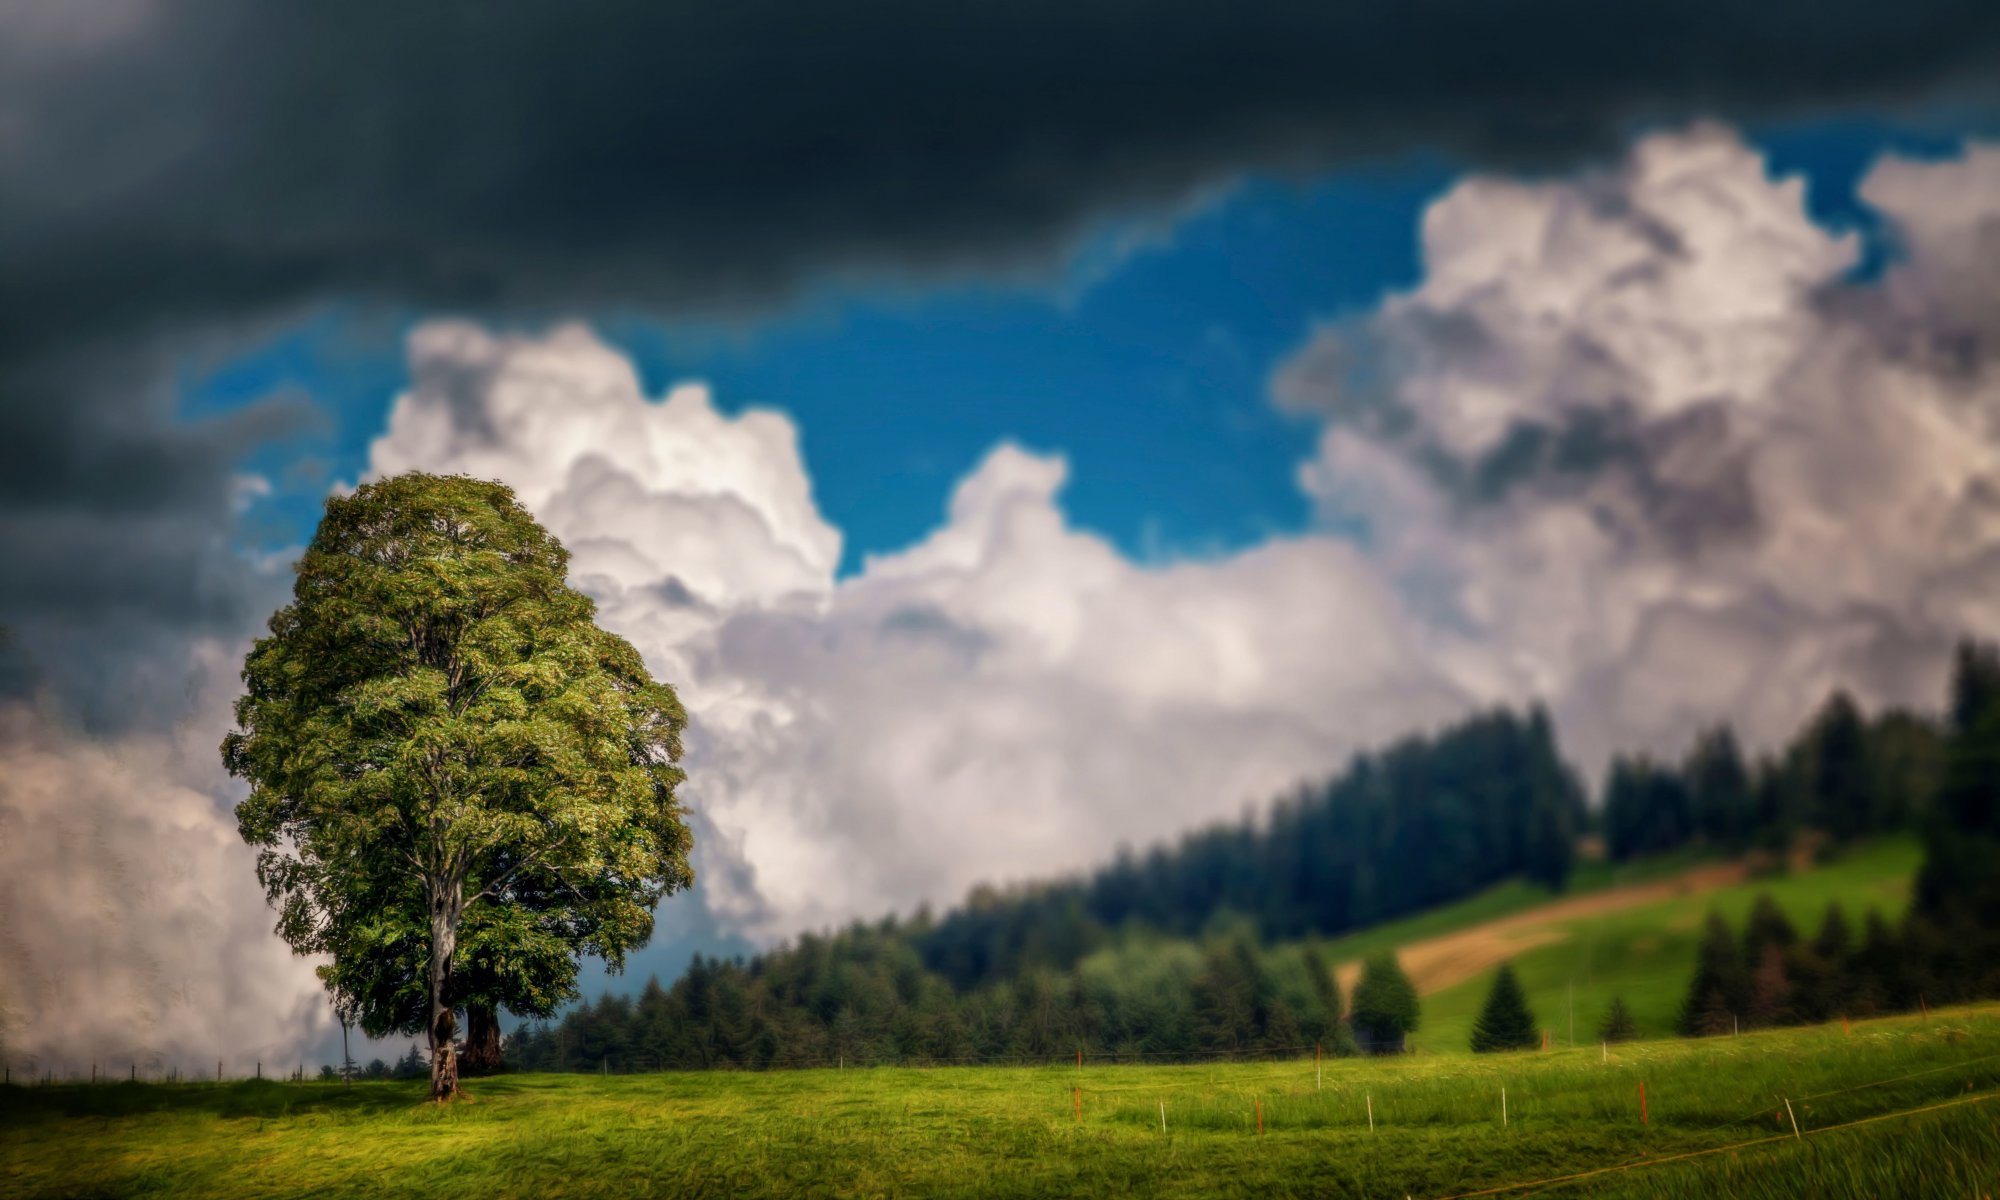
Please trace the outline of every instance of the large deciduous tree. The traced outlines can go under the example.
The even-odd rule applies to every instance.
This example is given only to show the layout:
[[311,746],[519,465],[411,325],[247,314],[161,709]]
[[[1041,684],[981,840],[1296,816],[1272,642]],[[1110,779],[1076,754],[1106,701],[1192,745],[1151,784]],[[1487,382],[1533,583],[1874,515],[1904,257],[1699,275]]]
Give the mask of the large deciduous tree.
[[241,836],[259,849],[258,875],[279,914],[277,930],[299,953],[328,955],[320,976],[370,1035],[427,1034],[434,1100],[457,1095],[456,1008],[501,1006],[543,1016],[576,994],[577,956],[595,953],[615,968],[650,936],[656,902],[691,883],[691,835],[675,796],[684,715],[671,688],[652,679],[630,644],[594,625],[594,603],[566,581],[567,552],[499,483],[411,472],[333,499],[297,569],[294,596],[246,658],[237,725],[221,746],[226,767],[252,785],[237,811]]

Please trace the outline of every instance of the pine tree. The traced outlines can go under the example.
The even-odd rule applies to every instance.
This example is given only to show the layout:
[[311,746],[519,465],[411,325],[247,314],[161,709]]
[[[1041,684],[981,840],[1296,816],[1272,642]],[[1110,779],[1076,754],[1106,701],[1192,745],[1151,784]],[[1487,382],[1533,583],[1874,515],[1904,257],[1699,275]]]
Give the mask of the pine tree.
[[1763,962],[1767,948],[1775,946],[1780,952],[1790,950],[1798,940],[1796,930],[1768,893],[1758,893],[1746,925],[1743,943],[1743,959],[1746,970],[1753,971]]
[[1689,1036],[1718,1036],[1732,1033],[1736,1027],[1736,1019],[1720,989],[1710,989],[1683,1014],[1682,1032]]
[[1420,1011],[1414,988],[1392,952],[1385,951],[1366,960],[1352,999],[1352,1025],[1355,1039],[1360,1048],[1371,1054],[1402,1053],[1407,1034],[1417,1029]]
[[1496,975],[1491,991],[1473,1029],[1470,1044],[1474,1052],[1483,1053],[1534,1048],[1541,1042],[1541,1033],[1510,964],[1503,964]]
[[1792,983],[1787,971],[1785,951],[1775,942],[1765,944],[1759,961],[1751,974],[1751,991],[1745,1014],[1746,1023],[1754,1027],[1770,1027],[1792,1023],[1794,1016],[1792,1005]]
[[1697,966],[1679,1022],[1679,1031],[1688,1037],[1705,1033],[1703,1026],[1718,1004],[1723,1014],[1740,1013],[1748,1003],[1749,980],[1734,937],[1718,914],[1710,913],[1698,953]]
[[1624,1042],[1638,1039],[1639,1034],[1637,1023],[1622,997],[1614,997],[1599,1028],[1600,1040],[1607,1043]]

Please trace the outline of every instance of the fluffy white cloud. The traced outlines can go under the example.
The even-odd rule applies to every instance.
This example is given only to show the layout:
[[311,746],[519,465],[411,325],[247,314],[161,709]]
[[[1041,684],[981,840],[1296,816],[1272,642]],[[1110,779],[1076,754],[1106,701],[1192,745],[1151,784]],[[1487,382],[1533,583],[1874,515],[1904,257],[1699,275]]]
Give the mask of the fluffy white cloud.
[[1734,133],[1708,127],[1645,139],[1616,170],[1550,183],[1468,178],[1425,215],[1425,280],[1362,319],[1324,328],[1276,377],[1281,402],[1325,417],[1322,447],[1301,478],[1331,520],[1329,530],[1206,561],[1145,568],[1067,523],[1059,503],[1066,463],[1003,444],[956,487],[945,522],[922,541],[838,580],[839,538],[817,511],[791,423],[775,411],[722,416],[699,385],[645,398],[628,363],[579,327],[519,338],[452,322],[424,327],[412,341],[412,382],[372,452],[372,470],[458,470],[505,479],[576,553],[578,577],[693,711],[689,795],[706,821],[701,861],[717,911],[758,937],[960,894],[974,880],[1047,875],[1261,800],[1366,745],[1489,701],[1544,698],[1588,764],[1626,745],[1678,746],[1699,722],[1732,715],[1757,739],[1781,737],[1832,685],[1851,684],[1868,700],[1935,704],[1951,640],[2000,630],[2000,452],[1991,356],[2000,197],[1993,151],[1943,163],[1883,162],[1862,189],[1895,230],[1905,253],[1881,277],[1855,282],[1860,243],[1812,221],[1798,180],[1774,180]]
[[1397,602],[1351,547],[1324,537],[1279,541],[1225,561],[1144,568],[1067,523],[1058,505],[1064,462],[1001,445],[955,490],[946,522],[916,547],[870,560],[857,578],[834,580],[840,540],[818,515],[790,421],[774,411],[720,416],[701,387],[683,386],[659,402],[643,396],[628,364],[578,327],[540,338],[496,336],[460,323],[422,328],[412,340],[412,383],[371,454],[375,473],[419,467],[503,478],[575,553],[578,580],[599,599],[604,623],[631,638],[692,710],[689,796],[710,827],[700,858],[712,903],[743,927],[767,936],[925,900],[955,900],[973,881],[1081,868],[1121,839],[1141,841],[1262,799],[1358,746],[1459,708],[1464,696],[1430,671]]
[[187,717],[171,733],[129,732],[110,739],[85,739],[25,701],[0,702],[0,938],[0,1047],[17,1073],[43,1067],[73,1075],[97,1063],[108,1072],[210,1069],[220,1059],[233,1074],[247,1074],[259,1059],[270,1072],[289,1071],[293,1052],[326,1032],[332,1019],[312,970],[271,933],[273,918],[254,876],[255,853],[240,841],[230,809],[234,794],[215,754],[236,656],[219,645],[195,645]]
[[1470,179],[1433,205],[1424,224],[1424,282],[1360,321],[1326,328],[1277,376],[1284,402],[1328,417],[1320,452],[1302,478],[1330,515],[1366,522],[1376,563],[1439,622],[1495,654],[1498,690],[1550,696],[1566,736],[1596,756],[1614,745],[1677,743],[1696,722],[1733,714],[1764,739],[1782,735],[1829,687],[1846,682],[1873,700],[1936,705],[1951,639],[2000,632],[2000,398],[1993,354],[2000,295],[2000,151],[1978,147],[1938,164],[1885,159],[1861,186],[1904,252],[1880,278],[1854,281],[1858,240],[1821,229],[1805,211],[1802,181],[1770,179],[1760,157],[1729,131],[1707,127],[1643,140],[1616,171],[1546,184]]

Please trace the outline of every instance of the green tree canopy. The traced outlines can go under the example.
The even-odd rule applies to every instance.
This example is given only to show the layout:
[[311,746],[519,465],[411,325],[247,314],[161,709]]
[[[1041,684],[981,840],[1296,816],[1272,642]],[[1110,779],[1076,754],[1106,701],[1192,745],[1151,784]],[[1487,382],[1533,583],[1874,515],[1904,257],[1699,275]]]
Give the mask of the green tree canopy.
[[1353,993],[1351,1022],[1356,1042],[1364,1051],[1378,1054],[1401,1052],[1406,1035],[1419,1027],[1420,1010],[1414,987],[1391,951],[1384,951],[1367,959]]
[[297,570],[293,602],[277,612],[245,661],[236,730],[222,744],[225,767],[252,785],[237,811],[241,836],[259,850],[258,875],[279,914],[277,930],[300,953],[330,956],[321,973],[339,1005],[372,1035],[428,1032],[434,1097],[456,1094],[455,1010],[468,1004],[504,1005],[527,1015],[546,1015],[574,995],[578,954],[600,955],[615,969],[650,936],[656,902],[691,883],[691,836],[675,796],[684,715],[671,688],[652,680],[631,645],[594,625],[594,603],[566,582],[567,552],[497,482],[409,473],[333,498]]
[[1540,1043],[1542,1035],[1511,965],[1503,963],[1497,972],[1488,997],[1475,1023],[1470,1039],[1471,1049],[1478,1053],[1536,1048]]

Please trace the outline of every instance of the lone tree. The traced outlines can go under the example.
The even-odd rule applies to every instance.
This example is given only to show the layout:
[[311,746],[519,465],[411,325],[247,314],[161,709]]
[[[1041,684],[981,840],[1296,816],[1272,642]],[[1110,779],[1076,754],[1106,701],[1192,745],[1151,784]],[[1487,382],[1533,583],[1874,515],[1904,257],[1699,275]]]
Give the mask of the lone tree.
[[1418,1028],[1420,1012],[1415,990],[1393,953],[1385,951],[1366,960],[1353,993],[1351,1022],[1356,1043],[1365,1052],[1378,1055],[1403,1052],[1406,1035]]
[[1474,1052],[1482,1053],[1535,1048],[1540,1042],[1541,1034],[1511,965],[1503,963],[1497,972],[1492,988],[1472,1031],[1470,1045]]
[[297,570],[293,602],[276,613],[245,661],[237,725],[221,745],[226,768],[252,785],[237,813],[242,838],[259,849],[258,875],[279,914],[277,930],[299,953],[329,955],[320,977],[369,1035],[427,1034],[433,1099],[457,1095],[456,1008],[506,1006],[526,1015],[546,1015],[576,994],[577,956],[599,954],[614,969],[650,936],[656,902],[691,883],[691,835],[675,796],[684,715],[671,688],[652,680],[632,646],[595,626],[593,601],[566,583],[567,552],[497,482],[407,473],[332,500]]

